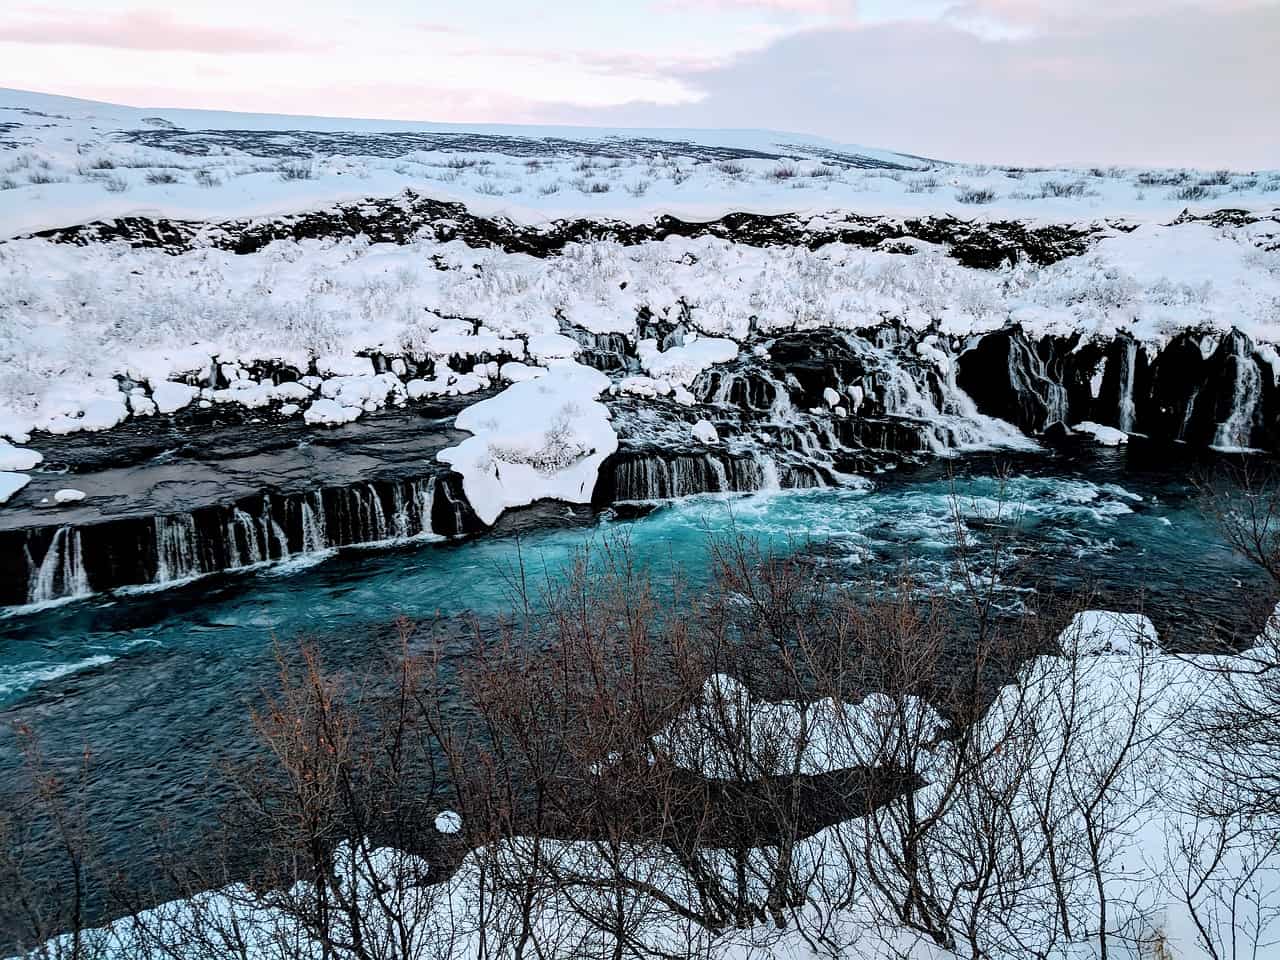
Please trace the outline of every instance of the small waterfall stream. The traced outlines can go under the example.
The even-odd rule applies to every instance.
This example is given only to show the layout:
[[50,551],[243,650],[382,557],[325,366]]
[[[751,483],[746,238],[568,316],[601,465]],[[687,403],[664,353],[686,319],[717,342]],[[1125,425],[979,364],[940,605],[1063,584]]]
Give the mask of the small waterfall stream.
[[[29,575],[20,595],[0,597],[0,605],[42,602],[84,596],[121,586],[174,584],[221,571],[232,571],[297,557],[317,555],[339,547],[397,542],[434,535],[438,485],[435,476],[418,479],[368,482],[351,487],[315,489],[295,494],[261,494],[232,504],[203,507],[186,514],[146,516],[79,527],[38,528],[19,536]],[[446,505],[447,521],[441,527],[449,536],[468,531],[465,501]]]

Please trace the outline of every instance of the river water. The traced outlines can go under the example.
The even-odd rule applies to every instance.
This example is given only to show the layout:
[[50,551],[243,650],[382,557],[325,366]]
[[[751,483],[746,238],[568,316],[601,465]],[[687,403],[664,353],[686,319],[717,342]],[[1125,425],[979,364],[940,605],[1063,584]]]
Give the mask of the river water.
[[296,564],[209,578],[159,591],[112,594],[0,618],[0,805],[19,762],[13,724],[30,726],[54,767],[72,771],[87,749],[92,756],[86,793],[104,861],[140,871],[162,820],[175,833],[194,838],[219,801],[203,784],[212,763],[244,750],[248,708],[273,681],[273,642],[315,641],[329,664],[358,666],[381,648],[394,618],[499,614],[511,607],[511,573],[518,555],[532,577],[555,576],[584,544],[611,532],[625,533],[638,557],[662,573],[676,565],[695,586],[707,567],[708,535],[733,528],[777,550],[806,550],[837,576],[889,573],[909,558],[921,580],[940,587],[952,584],[957,553],[955,510],[979,550],[993,534],[991,519],[999,509],[1015,531],[1017,567],[1001,571],[1010,605],[1031,589],[1069,591],[1091,585],[1114,610],[1144,606],[1167,642],[1190,646],[1211,627],[1244,637],[1252,628],[1247,600],[1266,594],[1260,575],[1230,552],[1199,511],[1188,477],[1196,465],[1170,462],[1168,452],[1136,448],[1064,454],[971,455],[881,477],[849,488],[696,498],[665,505],[635,520],[555,506],[548,511],[573,522],[543,521],[461,542],[415,542],[378,549],[355,549]]

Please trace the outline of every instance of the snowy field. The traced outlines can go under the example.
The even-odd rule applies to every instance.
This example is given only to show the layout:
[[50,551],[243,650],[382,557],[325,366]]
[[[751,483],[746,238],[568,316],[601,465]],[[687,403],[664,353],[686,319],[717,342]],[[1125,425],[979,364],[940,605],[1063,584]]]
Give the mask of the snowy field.
[[660,212],[707,220],[731,211],[820,213],[835,209],[893,216],[950,213],[986,218],[1031,218],[1056,222],[1120,217],[1149,221],[1170,219],[1186,208],[1197,211],[1225,208],[1268,211],[1280,204],[1280,171],[1147,170],[1130,168],[1034,170],[953,164],[799,135],[757,131],[639,130],[423,124],[175,110],[144,110],[0,89],[0,238],[106,218],[140,215],[201,219],[279,214],[372,196],[390,196],[409,186],[439,198],[465,201],[476,213],[532,222],[563,216],[612,217],[643,221]]

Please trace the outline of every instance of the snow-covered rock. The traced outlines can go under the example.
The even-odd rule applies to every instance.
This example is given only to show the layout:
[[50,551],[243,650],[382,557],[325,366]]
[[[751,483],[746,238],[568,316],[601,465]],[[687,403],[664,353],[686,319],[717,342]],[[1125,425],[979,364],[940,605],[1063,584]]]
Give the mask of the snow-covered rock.
[[501,365],[498,372],[498,379],[511,383],[517,383],[538,378],[546,374],[546,368],[534,366],[518,361],[511,361]]
[[840,404],[841,398],[840,394],[834,389],[830,387],[825,387],[823,393],[824,399],[828,405],[833,408]]
[[1089,421],[1085,421],[1072,425],[1071,430],[1091,436],[1097,444],[1104,446],[1117,446],[1128,443],[1129,437],[1125,432],[1115,428]]
[[693,425],[691,432],[694,439],[701,443],[708,444],[718,443],[719,439],[718,432],[713,424],[709,420],[702,419]]
[[43,461],[43,455],[36,451],[14,446],[0,439],[0,471],[13,471],[18,472],[30,470]]
[[451,835],[460,832],[462,825],[462,816],[453,810],[446,810],[438,814],[434,821],[434,826],[437,832],[442,834]]
[[731,339],[704,337],[664,351],[659,350],[657,341],[653,339],[640,340],[637,351],[641,364],[652,377],[688,387],[700,373],[714,365],[731,362],[738,356],[738,344]]
[[322,398],[314,401],[304,413],[304,419],[306,423],[316,425],[339,425],[351,422],[358,418],[363,410],[358,406],[345,406],[333,399]]
[[53,497],[55,503],[60,504],[65,504],[77,502],[84,500],[86,495],[83,491],[72,488],[66,488],[56,491]]
[[610,385],[608,377],[593,369],[572,362],[550,368],[543,378],[513,384],[499,394],[465,409],[457,418],[455,426],[474,435],[437,456],[454,467],[463,476],[464,490],[479,519],[492,525],[504,509],[548,498],[574,503],[590,502],[601,462],[618,448],[618,438],[610,422],[610,412],[595,399]]
[[161,381],[155,385],[152,391],[152,398],[159,412],[165,414],[172,413],[189,405],[196,397],[199,392],[197,388],[185,384],[168,381]]
[[541,360],[554,359],[570,359],[577,355],[582,346],[575,340],[562,334],[538,334],[529,337],[528,344],[528,352],[531,357]]
[[1156,646],[1158,637],[1154,624],[1147,616],[1141,614],[1091,610],[1077,613],[1060,637],[1065,648],[1084,654],[1101,654],[1105,653],[1130,654]]

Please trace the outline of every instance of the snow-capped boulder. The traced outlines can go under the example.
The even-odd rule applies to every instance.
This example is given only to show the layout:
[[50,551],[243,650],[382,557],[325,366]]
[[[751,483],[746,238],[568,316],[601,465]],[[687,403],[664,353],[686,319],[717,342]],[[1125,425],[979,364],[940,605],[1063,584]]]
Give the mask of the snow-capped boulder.
[[694,439],[703,444],[711,444],[719,442],[718,432],[713,424],[709,420],[702,419],[693,425],[691,432]]
[[1071,431],[1086,434],[1092,437],[1097,444],[1104,446],[1117,446],[1128,443],[1129,437],[1124,431],[1108,426],[1089,421],[1083,421],[1072,426]]
[[351,422],[358,418],[363,410],[357,406],[345,406],[333,399],[322,398],[314,401],[304,413],[304,419],[306,423],[314,425],[339,425]]
[[1131,654],[1156,645],[1158,637],[1154,624],[1147,616],[1141,614],[1091,610],[1077,613],[1062,634],[1060,640],[1066,650],[1086,654]]
[[83,491],[72,488],[66,488],[56,491],[53,497],[55,503],[60,504],[67,504],[81,501],[85,499],[86,495]]
[[479,518],[490,526],[507,507],[527,505],[545,497],[575,503],[589,503],[602,461],[617,449],[618,438],[611,424],[609,410],[595,399],[610,386],[608,377],[596,370],[572,362],[552,367],[542,378],[513,384],[500,394],[469,407],[457,417],[456,426],[474,435],[437,456],[463,475],[464,492]]
[[159,412],[166,414],[172,413],[189,405],[196,397],[199,391],[194,387],[184,384],[167,381],[161,381],[155,385],[152,391],[152,398]]
[[14,446],[0,439],[0,471],[14,471],[18,472],[30,470],[43,461],[43,455],[36,451]]
[[462,827],[462,818],[457,812],[450,810],[446,810],[437,815],[434,821],[434,827],[438,833],[449,835],[459,833]]
[[834,389],[830,387],[825,387],[823,393],[823,398],[829,406],[834,408],[840,404],[841,398],[840,394]]

